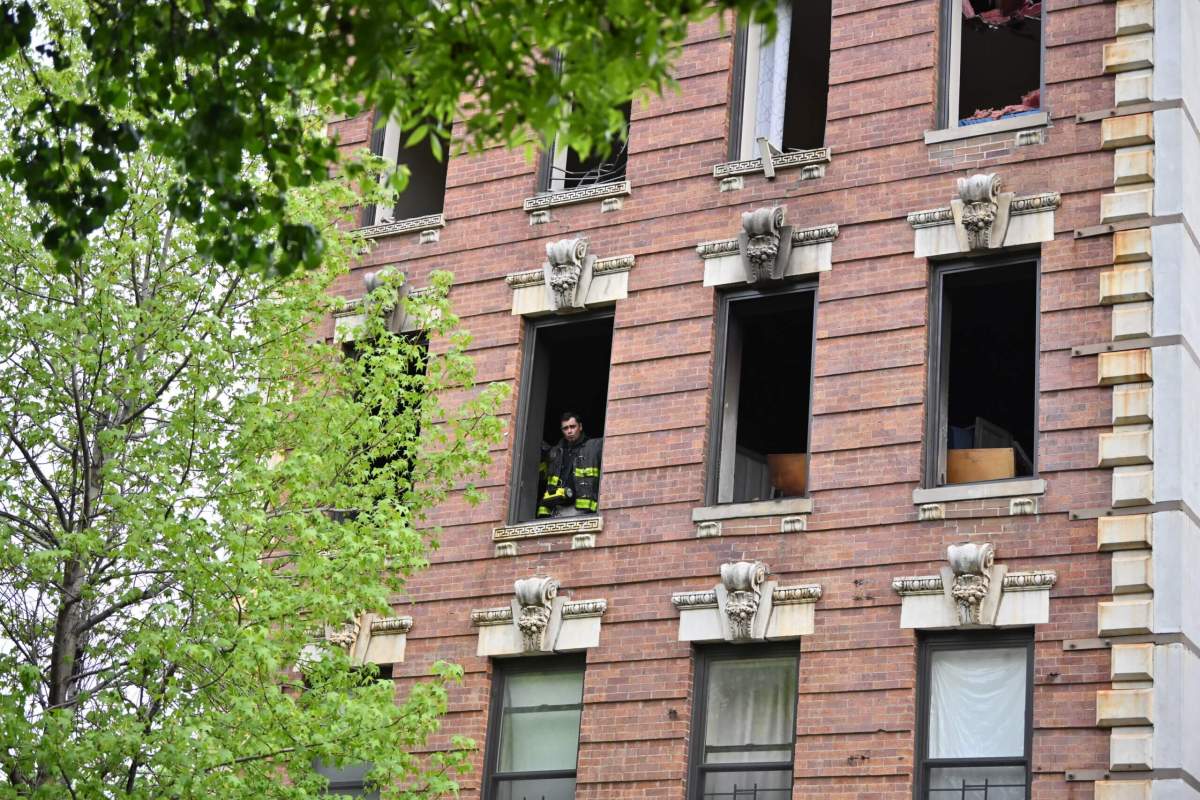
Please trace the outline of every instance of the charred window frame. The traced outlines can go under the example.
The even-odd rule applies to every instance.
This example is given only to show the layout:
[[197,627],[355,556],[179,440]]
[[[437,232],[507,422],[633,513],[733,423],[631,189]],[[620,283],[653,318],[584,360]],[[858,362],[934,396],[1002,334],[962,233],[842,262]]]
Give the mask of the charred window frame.
[[[926,488],[1018,478],[1031,478],[1037,476],[1040,321],[1040,259],[1036,253],[999,259],[935,265],[931,271],[929,329],[925,484]],[[1013,474],[951,481],[950,450],[1002,449],[1012,446]],[[996,366],[982,387],[970,376],[985,370],[977,363],[986,358]],[[1002,335],[1014,343],[1026,339],[1027,349],[1024,354],[1004,348]],[[988,408],[976,407],[980,413],[971,414],[972,395],[988,397]],[[1024,317],[1025,330],[1019,330],[1017,315]],[[973,430],[965,431],[964,420],[972,422]],[[1005,304],[1023,303],[1019,311]],[[955,319],[964,320],[961,327],[955,325]],[[1013,385],[1018,378],[1025,386]],[[963,330],[972,327],[988,331]],[[977,338],[972,348],[972,332]]]
[[[790,9],[788,28],[779,32],[779,37],[787,36],[788,49],[782,134],[777,140],[766,137],[777,151],[817,149],[824,145],[827,117],[832,17],[832,0],[804,0],[801,4],[785,0],[779,5]],[[760,155],[755,135],[758,106],[768,97],[760,98],[763,25],[743,21],[737,28],[735,36],[728,148],[728,159],[732,161],[756,158]]]
[[[810,469],[813,368],[816,335],[817,283],[807,282],[777,290],[744,289],[717,294],[717,347],[715,352],[710,447],[708,464],[706,500],[708,505],[807,496]],[[791,449],[771,453],[746,450],[754,436],[749,423],[763,429],[772,427],[773,414],[781,415],[785,423],[769,436],[764,432],[755,440],[769,438],[774,448],[792,445]],[[777,319],[786,339],[765,345],[764,317]],[[775,474],[794,485],[789,490],[773,484],[769,456],[802,456],[802,466],[796,458],[775,458]],[[743,386],[748,380],[770,384],[751,395],[755,404],[744,404]],[[768,376],[790,374],[790,379],[772,382]],[[761,475],[755,479],[751,462],[759,466]],[[782,395],[779,402],[773,403],[771,392]],[[798,423],[788,427],[789,418]],[[787,374],[789,366],[797,369]]]
[[[561,437],[559,418],[564,410],[581,413],[585,436],[598,439],[604,435],[614,316],[613,310],[568,316],[526,320],[512,474],[510,483],[509,524],[536,520],[538,503],[542,490],[540,465],[543,443],[552,447]],[[601,475],[600,494],[604,492],[604,479]]]
[[449,141],[440,138],[442,159],[435,158],[431,143],[435,135],[432,131],[423,139],[410,147],[404,145],[409,132],[403,131],[395,120],[383,120],[375,115],[370,147],[372,154],[385,158],[391,164],[404,164],[410,169],[409,182],[404,192],[397,196],[395,203],[391,207],[372,205],[364,207],[362,223],[365,227],[443,213],[449,157]]
[[[548,658],[502,659],[493,661],[493,674],[484,765],[483,800],[571,800],[574,796],[580,725],[582,717],[582,693],[586,674],[584,658],[577,656]],[[574,756],[568,769],[563,763],[552,763],[543,769],[512,769],[513,764],[504,765],[504,760],[523,762],[531,753],[517,752],[522,744],[515,732],[522,727],[516,720],[526,715],[536,715],[552,724],[536,726],[553,731],[554,722],[569,728],[574,715]],[[539,677],[559,684],[549,695],[552,702],[536,705],[515,705],[510,687],[523,684],[525,691],[532,687]],[[578,697],[572,696],[571,678],[578,676]],[[535,746],[531,748],[552,759],[555,755]],[[505,735],[515,739],[511,744],[505,741]],[[558,738],[560,744],[569,740]]]
[[[997,113],[996,119],[1007,119],[1034,114],[1045,109],[1045,42],[1043,21],[1047,0],[943,0],[940,50],[941,76],[939,83],[939,124],[941,128],[957,128],[988,121],[993,117],[967,121],[977,111],[990,109]],[[965,19],[964,7],[971,8],[974,16]],[[997,63],[1008,68],[987,68]],[[1036,90],[1036,98],[1029,96]]]
[[[717,646],[698,648],[695,653],[692,729],[688,776],[688,800],[786,800],[791,797],[795,754],[795,730],[798,699],[799,644],[794,642],[741,646]],[[742,661],[760,676],[770,673],[760,668],[770,662],[782,662],[778,673],[789,682],[779,687],[787,707],[782,710],[787,716],[780,725],[786,732],[786,742],[741,742],[731,745],[709,743],[709,718],[718,719],[710,698],[713,681],[724,678],[722,668]],[[774,776],[777,787],[759,787],[754,781],[765,776],[769,780]],[[740,778],[752,783],[748,788],[736,783]],[[728,706],[721,711],[730,714]]]
[[[1032,630],[961,632],[922,635],[918,643],[917,719],[915,751],[914,800],[1029,800],[1031,790],[1034,681],[1034,639]],[[931,757],[931,718],[935,689],[933,671],[940,654],[963,653],[979,654],[999,650],[1023,651],[1025,663],[1014,668],[1022,670],[1024,679],[1023,708],[1020,713],[1023,726],[1022,753],[1018,755],[945,758]],[[985,781],[977,784],[967,783],[960,776],[957,787],[936,785],[949,782],[954,771],[973,771]],[[1009,697],[999,705],[1012,711],[1014,698]],[[1024,785],[1012,783],[1012,777],[1020,771]],[[964,709],[963,714],[971,717],[971,709]],[[993,776],[1002,783],[992,783]]]

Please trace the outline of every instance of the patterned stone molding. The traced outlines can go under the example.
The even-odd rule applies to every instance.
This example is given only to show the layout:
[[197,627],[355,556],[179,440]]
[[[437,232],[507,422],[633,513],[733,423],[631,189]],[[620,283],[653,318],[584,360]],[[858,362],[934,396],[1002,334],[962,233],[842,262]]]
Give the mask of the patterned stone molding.
[[971,253],[1049,241],[1054,238],[1054,212],[1061,206],[1061,196],[1055,192],[1019,197],[1010,192],[1000,192],[1002,180],[997,173],[975,174],[958,180],[957,195],[948,206],[909,213],[907,220],[914,230],[914,255],[919,258]]
[[602,599],[572,601],[559,595],[559,583],[551,577],[539,575],[514,582],[514,596],[509,606],[471,611],[472,625],[478,628],[477,656],[535,655],[544,653],[579,651],[598,646],[602,616],[607,611],[607,601]]
[[[831,162],[831,151],[828,147],[809,150],[800,150],[781,153],[773,152],[770,160],[771,174],[767,177],[773,177],[773,171],[796,168],[802,168],[802,180],[818,178],[825,174],[825,166]],[[722,180],[738,176],[764,173],[764,164],[763,157],[738,161],[726,162],[713,165],[713,179]]]
[[1009,573],[1006,566],[994,564],[994,547],[989,543],[962,543],[947,548],[947,565],[936,575],[898,577],[893,579],[892,587],[902,598],[901,627],[915,629],[962,629],[1042,624],[1048,621],[1050,590],[1057,580],[1056,573],[1046,570]]
[[513,291],[512,315],[538,316],[556,313],[571,313],[599,306],[610,305],[628,296],[628,274],[636,264],[634,255],[598,258],[588,253],[588,240],[582,237],[547,243],[547,260],[540,269],[513,273],[506,276],[506,282]]
[[367,663],[382,664],[400,663],[404,661],[407,634],[413,625],[411,616],[381,617],[372,613],[365,613],[341,628],[328,628],[325,632],[325,638],[332,643],[344,648],[350,656],[351,663],[360,666]]
[[736,561],[723,564],[720,569],[721,582],[710,590],[681,592],[672,595],[672,603],[680,612],[678,640],[700,642],[741,642],[792,639],[812,633],[814,625],[814,605],[823,593],[819,585],[778,586],[776,581],[767,580],[768,568],[761,562]]
[[555,207],[563,206],[607,198],[627,196],[631,194],[631,184],[628,180],[617,182],[547,193],[528,198],[523,201],[523,209],[528,213],[542,211]]
[[[354,233],[362,238],[373,239],[399,234],[418,232],[423,234],[435,231],[446,226],[445,214],[439,213],[430,215],[400,220],[382,224],[369,226],[357,229]],[[427,238],[433,241],[438,241],[434,237],[422,237],[423,243]]]
[[[744,227],[748,216],[753,223],[758,218],[775,220],[780,238],[785,234],[785,229],[790,232],[786,243],[777,237],[777,263],[769,279],[781,279],[802,277],[831,269],[833,241],[838,238],[839,230],[836,224],[799,229],[782,225],[782,207],[759,209],[743,216]],[[756,283],[759,271],[747,265],[748,261],[742,250],[749,245],[750,235],[746,227],[737,238],[703,242],[696,246],[697,254],[704,260],[704,286],[720,286]]]
[[493,529],[493,541],[500,542],[549,536],[587,534],[594,534],[603,531],[603,518],[599,515],[559,518],[499,527]]

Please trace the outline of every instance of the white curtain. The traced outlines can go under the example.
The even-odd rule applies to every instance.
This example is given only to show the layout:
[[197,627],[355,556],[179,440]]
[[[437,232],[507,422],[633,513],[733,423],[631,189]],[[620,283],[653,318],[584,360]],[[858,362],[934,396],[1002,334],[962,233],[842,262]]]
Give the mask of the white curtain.
[[776,37],[770,42],[766,42],[766,28],[761,28],[763,38],[759,50],[759,69],[754,140],[765,136],[776,148],[782,149],[782,142],[786,102],[791,24],[791,0],[779,0],[776,7],[777,29]]
[[932,654],[929,726],[929,758],[1020,757],[1024,754],[1026,681],[1026,648],[981,648],[972,650],[936,651]]
[[709,753],[705,759],[706,763],[728,763],[784,760],[789,757],[794,728],[793,715],[796,702],[796,662],[791,657],[741,660],[718,660],[711,663],[708,679],[705,743],[706,747],[745,747],[749,745],[778,745],[778,750],[734,750]]

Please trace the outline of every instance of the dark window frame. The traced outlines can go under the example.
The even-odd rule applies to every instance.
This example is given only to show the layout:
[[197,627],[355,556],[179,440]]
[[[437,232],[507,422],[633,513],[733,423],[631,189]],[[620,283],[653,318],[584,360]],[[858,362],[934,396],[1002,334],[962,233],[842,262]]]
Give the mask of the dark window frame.
[[[578,672],[582,674],[583,690],[586,690],[586,657],[580,654],[539,657],[492,659],[492,682],[486,737],[482,787],[482,800],[495,800],[500,782],[525,779],[577,778],[579,735],[577,733],[576,768],[571,770],[551,770],[516,773],[500,773],[495,768],[499,757],[500,729],[503,717],[503,704],[504,686],[508,676],[525,672]],[[585,706],[581,693],[580,712],[580,727],[582,731],[582,717]]]
[[705,479],[705,505],[710,506],[719,505],[721,451],[723,434],[729,348],[729,328],[736,304],[807,292],[812,294],[812,333],[810,343],[809,399],[806,424],[806,439],[809,458],[806,467],[806,491],[802,497],[811,497],[812,403],[815,380],[815,350],[819,301],[817,279],[790,282],[780,287],[734,289],[717,292],[716,303],[717,342],[714,351],[712,389],[713,395],[709,422],[710,440]]
[[[507,522],[511,525],[533,521],[537,518],[521,519],[521,507],[527,491],[537,492],[536,480],[532,491],[521,485],[531,477],[526,475],[529,468],[529,454],[525,452],[528,442],[531,424],[541,425],[544,419],[544,410],[537,421],[531,420],[531,411],[535,367],[539,334],[545,330],[562,326],[607,319],[615,319],[615,309],[607,308],[594,311],[566,316],[552,316],[526,319],[521,359],[521,378],[518,390],[516,423],[514,427],[513,445],[514,449],[509,481]],[[607,366],[611,373],[611,359]],[[607,414],[607,397],[605,407]]]
[[947,398],[949,375],[945,350],[948,345],[944,330],[944,312],[943,303],[945,278],[949,275],[977,272],[1023,264],[1034,264],[1034,292],[1033,373],[1033,411],[1032,450],[1027,454],[1032,464],[1031,475],[1002,480],[1032,480],[1038,478],[1040,430],[1039,416],[1040,388],[1041,257],[1039,251],[1032,250],[993,258],[931,262],[929,284],[928,347],[927,363],[928,367],[925,399],[927,406],[923,451],[925,462],[923,481],[925,488],[976,485],[998,482],[986,481],[973,483],[949,484],[941,480],[948,442],[941,434],[944,419],[948,416]]
[[[950,100],[952,59],[957,57],[956,48],[960,45],[954,34],[954,14],[961,14],[961,0],[943,0],[940,14],[938,88],[936,108],[936,119],[937,129],[941,130],[969,128],[958,124],[963,110],[958,108],[959,118],[950,119],[951,98]],[[1050,0],[1042,0],[1042,34],[1040,39],[1039,64],[1040,79],[1039,84],[1039,111],[1048,112],[1045,74],[1046,56],[1045,18]]]
[[790,657],[795,658],[797,685],[792,716],[791,754],[788,767],[794,783],[796,743],[795,725],[798,718],[799,676],[801,654],[799,640],[745,645],[715,645],[698,647],[693,650],[694,665],[693,694],[689,752],[687,800],[703,800],[704,774],[709,771],[727,771],[782,770],[781,762],[733,763],[705,766],[704,760],[709,670],[711,662],[723,660],[746,660],[755,658]]
[[[960,631],[920,634],[918,641],[918,665],[916,699],[917,707],[916,741],[914,751],[914,800],[923,800],[927,797],[930,770],[939,767],[968,766],[1025,766],[1025,799],[1030,800],[1032,784],[1032,756],[1035,640],[1033,628],[990,631]],[[928,758],[929,715],[930,711],[931,656],[934,652],[970,649],[996,649],[1013,648],[1018,646],[1026,647],[1026,679],[1024,756],[1020,758],[936,759]]]

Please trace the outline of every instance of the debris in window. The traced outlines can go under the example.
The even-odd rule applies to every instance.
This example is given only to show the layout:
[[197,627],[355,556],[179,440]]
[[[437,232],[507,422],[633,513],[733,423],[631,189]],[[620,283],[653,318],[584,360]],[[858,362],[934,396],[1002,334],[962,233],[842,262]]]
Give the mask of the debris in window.
[[1041,88],[1042,3],[1029,0],[962,0],[962,28],[959,44],[959,94],[957,106],[960,126],[1036,113],[1041,109]]

